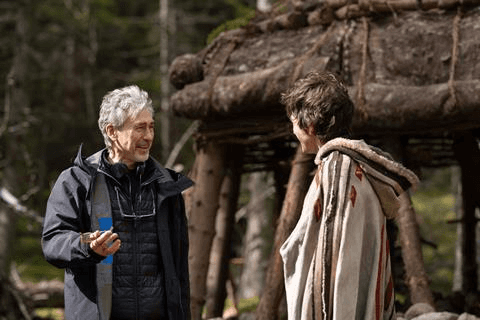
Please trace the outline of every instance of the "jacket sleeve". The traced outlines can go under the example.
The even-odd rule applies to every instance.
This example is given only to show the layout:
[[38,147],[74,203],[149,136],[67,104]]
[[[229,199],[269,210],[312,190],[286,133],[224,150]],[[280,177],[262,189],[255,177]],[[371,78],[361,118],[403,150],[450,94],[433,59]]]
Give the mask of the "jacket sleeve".
[[105,258],[91,251],[88,244],[80,243],[80,233],[90,231],[90,219],[88,213],[86,200],[87,190],[89,183],[89,178],[87,174],[80,169],[75,167],[66,170],[61,173],[53,188],[47,203],[46,212],[42,235],[42,247],[44,255],[47,261],[58,268],[72,268],[96,264]]
[[180,261],[179,266],[180,271],[179,273],[179,277],[181,288],[182,295],[181,297],[182,301],[182,305],[184,309],[184,313],[187,319],[191,319],[190,312],[190,294],[189,271],[188,263],[189,247],[189,241],[188,234],[186,213],[184,200],[182,195],[179,195],[177,199],[177,204],[179,207],[180,217],[180,248],[179,257]]

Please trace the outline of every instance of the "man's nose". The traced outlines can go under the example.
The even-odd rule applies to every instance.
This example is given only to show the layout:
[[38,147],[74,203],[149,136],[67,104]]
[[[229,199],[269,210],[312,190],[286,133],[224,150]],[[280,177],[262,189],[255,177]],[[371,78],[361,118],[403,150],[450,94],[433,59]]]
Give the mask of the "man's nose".
[[145,136],[144,134],[144,139],[149,141],[153,140],[154,136],[154,130],[152,129],[147,129]]

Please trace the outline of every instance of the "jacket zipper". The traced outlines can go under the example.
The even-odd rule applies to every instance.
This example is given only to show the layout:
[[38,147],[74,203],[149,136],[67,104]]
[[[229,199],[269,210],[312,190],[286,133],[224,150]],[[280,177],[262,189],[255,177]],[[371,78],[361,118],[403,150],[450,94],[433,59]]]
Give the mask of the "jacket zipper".
[[[137,219],[134,204],[138,193],[139,201],[139,203],[141,203],[142,197],[142,175],[140,175],[139,178],[139,190],[137,190],[137,195],[136,193],[135,198],[131,197],[132,199],[132,209],[134,216],[135,214],[134,223],[134,264],[135,262],[134,274],[135,286],[134,284],[135,300],[135,318],[138,319],[140,315],[139,296],[137,285],[138,279],[138,275],[137,246],[137,236],[136,227]],[[130,181],[130,189],[132,188],[131,184],[132,184]]]
[[[138,278],[137,259],[137,236],[135,231],[136,227],[136,218],[134,218],[133,224],[134,230],[132,238],[133,238],[134,272],[134,284],[135,306],[135,319],[138,320],[140,312],[139,309],[139,297],[137,285]],[[139,192],[138,190],[139,196],[139,200],[141,203],[141,188],[149,184],[158,179],[159,178],[152,178],[142,183],[140,175]],[[133,215],[137,216],[136,215],[134,204],[134,199],[132,199],[131,192],[132,187],[131,185],[131,181],[129,180],[130,195],[127,195],[127,199],[130,199],[130,202]],[[98,169],[98,171],[114,180],[118,185],[121,185],[119,181],[114,177],[103,170]],[[182,304],[181,297],[180,298],[180,304]]]
[[[132,183],[129,178],[129,183],[130,195],[132,212],[134,216],[133,225],[134,230],[133,235],[133,248],[134,270],[134,284],[135,306],[135,319],[139,320],[139,299],[138,286],[137,288],[138,282],[138,274],[137,245],[137,236],[136,229],[137,219],[134,204],[135,200],[132,196]],[[141,193],[140,189],[137,193]]]
[[[133,249],[133,264],[134,268],[133,272],[134,284],[133,290],[134,288],[135,303],[134,301],[135,307],[135,319],[138,320],[139,318],[139,297],[137,285],[138,279],[138,265],[137,254],[138,248],[137,248],[136,219],[136,213],[134,205],[135,200],[132,196],[132,182],[128,178],[129,184],[129,194],[125,194],[121,187],[120,190],[130,202],[131,211],[134,216],[133,223],[134,232],[132,233]],[[109,176],[120,185],[122,185],[116,179],[107,173],[103,173]],[[139,192],[140,193],[141,189]]]

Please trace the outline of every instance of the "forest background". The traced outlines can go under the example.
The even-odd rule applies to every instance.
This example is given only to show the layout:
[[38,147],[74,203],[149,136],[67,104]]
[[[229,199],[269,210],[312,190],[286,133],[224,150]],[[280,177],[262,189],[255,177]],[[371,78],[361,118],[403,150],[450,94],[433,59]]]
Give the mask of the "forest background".
[[[0,80],[4,83],[0,87],[0,188],[7,191],[20,201],[15,210],[0,199],[0,232],[7,241],[0,245],[0,271],[9,272],[11,260],[23,281],[36,283],[45,280],[63,280],[63,272],[47,264],[43,258],[40,247],[41,220],[52,185],[61,171],[70,165],[81,143],[86,155],[103,147],[103,140],[97,126],[98,107],[104,94],[113,89],[135,83],[149,93],[154,103],[157,127],[153,156],[165,163],[175,144],[190,125],[190,120],[178,118],[166,111],[165,106],[171,91],[167,78],[168,65],[177,55],[199,51],[224,29],[242,26],[255,15],[256,0],[192,0],[170,1],[167,17],[161,17],[160,0],[0,0]],[[455,219],[455,200],[458,189],[458,170],[453,167],[439,170],[422,170],[422,186],[413,196],[413,201],[420,223],[427,272],[432,280],[432,290],[445,295],[452,291],[454,276],[456,226],[445,222]],[[187,173],[194,160],[193,141],[189,141],[177,157],[175,163],[181,164]],[[251,196],[244,182],[241,204],[247,205]],[[268,183],[268,175],[260,179]],[[266,205],[274,199],[266,197]],[[245,230],[240,223],[239,233]]]

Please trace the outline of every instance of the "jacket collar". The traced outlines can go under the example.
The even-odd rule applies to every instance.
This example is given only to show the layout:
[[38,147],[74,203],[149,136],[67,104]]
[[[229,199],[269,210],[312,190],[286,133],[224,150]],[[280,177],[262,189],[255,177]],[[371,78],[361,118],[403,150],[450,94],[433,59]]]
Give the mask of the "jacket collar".
[[[166,191],[174,193],[180,193],[193,185],[193,182],[185,176],[170,169],[164,168],[157,160],[152,157],[150,157],[142,166],[140,170],[144,170],[145,178],[144,183],[149,183],[156,180],[162,187]],[[105,164],[102,160],[103,154],[108,150],[105,148],[88,157],[82,156],[82,151],[83,143],[79,148],[77,155],[74,161],[74,164],[89,173],[92,177],[101,172],[108,174],[108,170],[105,168]]]

